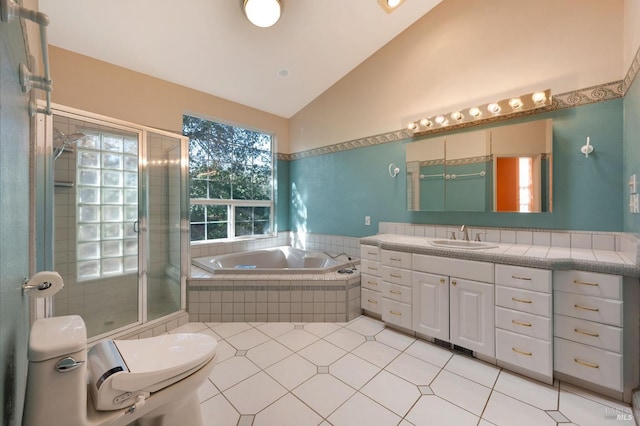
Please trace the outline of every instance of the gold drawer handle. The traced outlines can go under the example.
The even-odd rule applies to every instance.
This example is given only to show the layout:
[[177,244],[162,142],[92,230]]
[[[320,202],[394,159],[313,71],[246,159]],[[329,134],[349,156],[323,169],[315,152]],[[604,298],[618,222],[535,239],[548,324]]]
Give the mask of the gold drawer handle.
[[516,298],[517,297],[512,297],[512,300],[515,302],[517,302],[531,304],[532,302],[531,300],[527,300]]
[[532,352],[523,351],[518,349],[514,347],[512,347],[512,351],[522,355],[528,356],[532,356]]
[[441,278],[440,281],[441,284],[445,284],[446,280],[443,278]]
[[533,325],[530,323],[526,323],[515,320],[512,320],[512,323],[516,325],[528,327],[530,327]]
[[399,262],[403,259],[397,258],[395,258],[391,257],[390,260],[393,261]]
[[397,316],[401,316],[403,315],[399,312],[395,312],[397,311],[390,310],[389,312],[393,315]]
[[372,304],[378,304],[378,301],[374,300],[368,299],[368,302]]
[[400,275],[390,274],[391,277],[396,278],[402,278],[402,276]]
[[403,294],[399,291],[393,290],[388,291],[392,294],[400,295]]
[[576,328],[575,330],[574,328],[574,332],[592,337],[599,337],[599,333],[597,333],[581,330]]
[[370,271],[371,270],[377,271],[379,269],[375,267],[371,267],[369,266],[367,267]]
[[377,252],[367,252],[368,255],[372,255],[373,256],[377,255]]
[[578,280],[574,280],[573,282],[574,284],[590,286],[599,286],[599,284],[597,283],[587,282]]
[[369,281],[368,279],[367,283],[370,285],[372,285],[377,286],[378,284],[377,282]]
[[531,281],[532,279],[532,278],[516,276],[512,275],[512,279],[523,280],[527,281]]
[[450,283],[454,286],[458,285],[457,284],[457,281],[453,281]]
[[576,304],[573,306],[577,309],[585,310],[595,312],[599,312],[599,308],[586,307],[581,305]]
[[574,362],[587,367],[596,369],[599,368],[599,365],[594,363],[592,363],[575,358],[574,357]]

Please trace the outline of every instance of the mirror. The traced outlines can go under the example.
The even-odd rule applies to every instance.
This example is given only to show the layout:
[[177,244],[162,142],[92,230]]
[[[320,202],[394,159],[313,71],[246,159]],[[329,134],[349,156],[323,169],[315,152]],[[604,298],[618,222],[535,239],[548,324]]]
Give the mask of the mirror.
[[408,144],[406,150],[408,211],[482,211],[505,212],[550,212],[552,205],[551,179],[552,175],[552,119],[545,119],[519,124],[496,127],[484,130],[453,134],[444,134],[419,140]]

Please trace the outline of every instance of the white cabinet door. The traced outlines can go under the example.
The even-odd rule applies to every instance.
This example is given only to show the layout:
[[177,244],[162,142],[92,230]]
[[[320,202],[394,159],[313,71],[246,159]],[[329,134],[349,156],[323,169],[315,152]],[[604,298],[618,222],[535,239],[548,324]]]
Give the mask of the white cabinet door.
[[413,290],[413,330],[426,335],[443,340],[449,341],[449,277],[419,272],[413,272],[412,278]]
[[495,357],[494,330],[494,285],[450,277],[450,341],[454,344],[491,357]]

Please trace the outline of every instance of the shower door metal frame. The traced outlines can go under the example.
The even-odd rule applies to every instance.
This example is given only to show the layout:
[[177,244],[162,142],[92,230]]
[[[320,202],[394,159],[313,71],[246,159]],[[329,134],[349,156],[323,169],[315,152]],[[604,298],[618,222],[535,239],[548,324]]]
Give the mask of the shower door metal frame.
[[[139,243],[138,252],[138,320],[134,322],[100,335],[88,339],[89,343],[112,336],[128,332],[137,327],[161,321],[166,317],[147,322],[147,278],[148,238],[147,234],[148,204],[147,138],[149,133],[157,134],[180,140],[181,157],[180,168],[180,254],[180,306],[178,311],[167,315],[167,317],[186,311],[186,282],[189,269],[190,246],[189,241],[188,180],[188,138],[181,135],[104,116],[57,104],[51,104],[53,114],[74,118],[128,132],[137,134],[139,143],[138,150],[138,171],[139,175],[138,194]],[[37,210],[36,217],[36,233],[42,242],[36,249],[38,257],[37,261],[38,269],[54,269],[54,238],[53,231],[54,215],[53,208],[54,186],[53,163],[53,116],[38,113],[36,123],[37,138],[35,163],[36,199]],[[54,316],[52,297],[48,297],[41,303],[36,303],[35,319]]]

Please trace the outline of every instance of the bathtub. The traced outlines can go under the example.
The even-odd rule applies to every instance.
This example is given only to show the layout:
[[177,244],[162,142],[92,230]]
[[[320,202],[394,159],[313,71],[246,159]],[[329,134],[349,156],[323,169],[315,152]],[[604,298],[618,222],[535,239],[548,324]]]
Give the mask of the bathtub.
[[300,249],[285,246],[280,247],[222,255],[196,258],[192,259],[193,264],[213,274],[321,274],[345,269],[350,271],[353,265],[345,255],[335,259],[322,252]]
[[351,263],[344,254],[335,260],[322,252],[282,247],[224,255],[196,258],[192,259],[192,264],[204,270],[187,279],[189,321],[197,322],[347,322],[361,315],[360,275],[357,262]]

